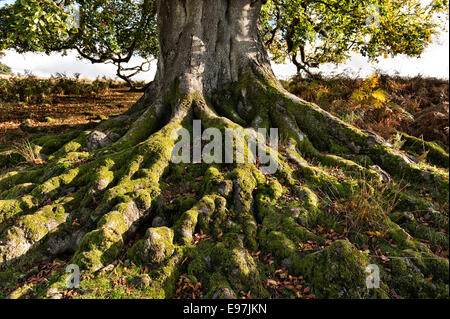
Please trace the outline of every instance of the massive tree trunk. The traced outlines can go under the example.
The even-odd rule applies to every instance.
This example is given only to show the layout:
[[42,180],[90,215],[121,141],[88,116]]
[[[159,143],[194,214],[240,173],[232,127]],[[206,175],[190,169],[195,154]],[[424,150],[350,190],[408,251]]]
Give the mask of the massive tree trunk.
[[197,0],[199,1],[160,1],[158,9],[161,57],[156,81],[164,87],[169,87],[175,80],[179,81],[179,90],[184,93],[200,92],[206,96],[230,83],[239,81],[241,75],[250,64],[264,68],[269,72],[270,68],[267,55],[260,36],[259,20],[261,1],[224,0],[216,1]]
[[[435,194],[435,201],[448,203],[448,170],[433,167],[397,150],[376,135],[359,130],[324,111],[316,105],[303,101],[285,91],[273,75],[259,30],[260,0],[159,0],[158,5],[160,56],[155,80],[139,101],[124,115],[102,122],[96,130],[38,139],[34,141],[47,163],[40,166],[0,173],[0,270],[20,273],[39,263],[69,254],[66,264],[76,264],[88,275],[100,280],[115,267],[123,270],[122,261],[132,260],[131,268],[148,266],[151,281],[138,297],[172,297],[180,273],[186,273],[203,284],[203,295],[210,297],[237,297],[241,291],[256,297],[268,297],[274,292],[263,279],[274,274],[273,266],[264,266],[265,261],[274,259],[276,267],[283,267],[293,276],[303,276],[318,297],[389,297],[393,288],[416,297],[411,287],[418,284],[429,296],[448,294],[448,261],[432,252],[434,245],[448,245],[448,235],[440,230],[448,226],[448,219],[432,201],[416,197],[419,191],[416,187],[403,192],[395,191],[405,180]],[[175,141],[171,137],[173,131],[183,127],[191,128],[193,119],[201,119],[204,128],[279,128],[282,144],[277,155],[278,171],[270,177],[261,174],[258,164],[190,165],[186,164],[174,165],[170,160]],[[370,249],[375,256],[381,253],[411,258],[397,259],[387,266],[398,277],[392,282],[383,276],[380,289],[367,289],[365,267],[372,262],[384,268],[383,259],[370,258],[359,250]],[[421,226],[409,215],[406,223],[404,211],[429,210],[434,227]],[[62,272],[45,296],[60,297],[66,276]],[[435,163],[448,169],[448,155],[429,145]],[[425,277],[434,277],[438,289],[431,289]],[[379,232],[381,238],[369,238],[366,232]],[[99,297],[82,283],[81,291]],[[410,283],[404,275],[410,272],[414,273],[414,281]],[[335,215],[337,202],[346,207]],[[23,285],[19,285],[12,295],[20,295]],[[409,235],[429,242],[428,246]],[[297,248],[309,246],[311,251]]]

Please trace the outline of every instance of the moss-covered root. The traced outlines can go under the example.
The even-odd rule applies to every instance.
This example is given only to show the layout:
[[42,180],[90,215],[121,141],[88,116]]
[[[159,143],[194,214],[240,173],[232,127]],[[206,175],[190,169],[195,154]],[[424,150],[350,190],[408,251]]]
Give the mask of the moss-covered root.
[[236,298],[234,291],[251,291],[253,298],[264,298],[270,296],[263,285],[263,269],[259,263],[244,246],[244,235],[236,233],[228,233],[215,244],[211,241],[203,241],[195,248],[187,252],[191,259],[191,261],[188,266],[188,275],[193,276],[207,287],[207,297],[212,298]]
[[166,227],[161,227],[157,228],[150,228],[146,231],[145,238],[135,243],[127,255],[137,264],[157,266],[168,260],[173,255],[175,248],[173,241],[174,237],[173,230]]
[[368,289],[366,280],[371,271],[366,272],[368,264],[370,264],[368,256],[353,247],[349,241],[335,241],[332,245],[319,252],[313,253],[298,261],[295,267],[298,273],[302,273],[305,277],[313,286],[318,296],[325,298],[368,298],[372,297],[383,298],[388,298],[388,293],[387,286],[381,281],[379,289]]
[[85,235],[81,241],[78,249],[73,258],[74,263],[85,269],[97,270],[110,263],[118,257],[124,245],[124,241],[137,230],[138,226],[148,217],[152,202],[159,194],[159,180],[169,166],[172,150],[175,142],[172,138],[172,132],[182,127],[182,123],[189,111],[192,98],[187,97],[180,100],[175,108],[175,114],[167,125],[144,142],[140,143],[133,157],[136,161],[131,161],[125,174],[116,186],[108,190],[100,207],[100,211],[112,203],[116,203],[112,210],[102,217],[97,224],[97,228]]
[[411,154],[417,157],[421,156],[426,155],[426,160],[431,163],[439,167],[449,168],[449,155],[442,146],[435,142],[428,142],[402,132],[399,132],[404,142],[402,149],[404,149]]
[[[67,226],[67,222],[73,219],[70,214],[76,201],[80,194],[78,193],[72,195],[63,197],[51,204],[45,206],[33,213],[20,216],[16,218],[13,225],[3,225],[0,235],[0,269],[22,262],[30,263],[37,258],[48,257],[52,257],[61,250],[61,247],[70,242],[69,235],[64,244],[56,239],[60,232],[64,232],[63,228]],[[27,254],[32,251],[32,254]]]
[[320,149],[327,151],[333,150],[333,143],[336,143],[346,148],[345,153],[363,154],[369,156],[373,162],[392,175],[401,178],[411,181],[437,186],[438,190],[444,194],[448,194],[448,173],[419,162],[416,158],[396,150],[379,136],[369,132],[364,132],[344,122],[321,109],[316,105],[304,101],[286,92],[280,91],[284,99],[286,107],[295,117],[300,127],[306,131],[308,136],[314,145]]
[[[421,162],[415,157],[399,151],[395,149],[380,137],[372,133],[360,130],[325,111],[315,104],[306,102],[284,90],[275,78],[263,71],[254,69],[247,72],[237,86],[242,86],[240,90],[235,93],[237,97],[248,102],[255,98],[269,111],[271,124],[279,128],[285,145],[293,145],[296,151],[302,156],[316,158],[322,162],[336,162],[346,165],[341,161],[318,152],[329,152],[339,155],[347,156],[352,154],[369,156],[371,160],[383,170],[395,177],[402,178],[415,183],[421,183],[437,189],[444,197],[448,195],[448,173]],[[441,162],[444,168],[448,160],[448,154],[428,143],[428,147],[434,163]],[[254,118],[250,117],[247,122],[251,123]],[[244,87],[250,86],[251,90],[245,90]],[[352,165],[353,169],[358,169],[357,165]],[[252,97],[252,92],[257,95]]]

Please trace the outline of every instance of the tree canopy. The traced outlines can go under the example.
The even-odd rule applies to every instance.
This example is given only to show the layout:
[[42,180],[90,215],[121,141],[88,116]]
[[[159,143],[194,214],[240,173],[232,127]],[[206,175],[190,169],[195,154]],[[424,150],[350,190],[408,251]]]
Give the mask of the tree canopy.
[[[381,56],[404,54],[415,57],[421,55],[426,47],[433,41],[433,36],[441,32],[448,17],[448,0],[432,0],[425,4],[422,0],[268,0],[261,13],[262,29],[267,48],[276,62],[283,63],[289,60],[296,65],[298,72],[307,72],[325,63],[342,63],[354,52],[360,53],[372,61]],[[128,82],[125,72],[132,76],[144,69],[146,63],[126,69],[123,64],[129,62],[132,56],[138,56],[147,61],[158,56],[158,45],[155,0],[109,0],[105,1],[93,0],[79,1],[21,0],[0,9],[0,49],[12,48],[20,52],[34,51],[47,53],[75,49],[81,57],[89,60],[94,63],[114,63],[118,68],[118,75]]]
[[444,27],[444,21],[447,17],[448,0],[433,0],[426,4],[420,0],[326,0],[269,0],[262,12],[263,29],[267,46],[277,62],[283,62],[289,57],[297,67],[298,71],[307,71],[311,68],[315,68],[324,63],[340,63],[349,58],[351,52],[360,53],[371,60],[375,60],[381,56],[403,54],[416,57],[421,55],[425,49],[433,40],[432,36],[437,34]]
[[[117,75],[131,84],[128,78],[149,67],[149,63],[152,58],[157,56],[158,49],[154,0],[135,1],[131,0],[112,0],[106,1],[92,0],[82,1],[22,0],[1,8],[0,36],[0,45],[3,49],[12,48],[19,52],[43,52],[47,53],[63,51],[70,49],[76,50],[80,57],[87,59],[93,63],[114,63],[117,67]],[[133,56],[137,56],[143,58],[144,62],[133,67],[124,66]]]

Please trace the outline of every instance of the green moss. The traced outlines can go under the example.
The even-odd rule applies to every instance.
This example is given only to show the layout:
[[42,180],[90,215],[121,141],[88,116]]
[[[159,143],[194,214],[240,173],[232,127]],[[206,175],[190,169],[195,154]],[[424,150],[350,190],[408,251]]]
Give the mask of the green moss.
[[175,248],[173,244],[173,239],[174,235],[172,230],[166,227],[160,227],[158,228],[150,228],[146,231],[145,238],[137,242],[131,249],[128,254],[131,259],[137,263],[142,265],[151,264],[161,264],[173,255]]
[[196,197],[187,195],[189,196],[182,196],[177,198],[176,201],[177,206],[179,209],[179,211],[184,212],[191,209],[197,202],[197,201]]
[[353,179],[345,179],[341,182],[335,177],[329,174],[320,168],[311,166],[302,166],[302,174],[307,180],[310,184],[320,189],[330,195],[334,197],[341,197],[348,198],[352,196],[358,188],[358,181]]
[[120,253],[124,246],[122,237],[109,228],[101,228],[91,232],[84,236],[79,245],[78,251],[77,251],[72,259],[71,263],[78,265],[81,269],[87,269],[95,271],[98,270],[114,261]]
[[448,298],[448,287],[437,286],[431,282],[426,280],[423,275],[410,259],[406,258],[397,258],[392,260],[392,286],[397,294],[405,298],[415,298],[426,299],[431,297],[434,298]]
[[80,173],[80,168],[75,168],[69,170],[58,176],[52,178],[41,184],[32,191],[31,195],[41,199],[46,195],[51,195],[55,192],[57,192],[60,187],[70,185]]
[[397,245],[401,248],[414,248],[416,247],[416,243],[410,235],[404,230],[399,226],[396,224],[392,223],[391,227],[387,233],[390,238],[391,238],[393,243]]
[[423,224],[419,223],[413,218],[408,221],[406,226],[410,233],[414,238],[427,240],[432,244],[441,247],[445,248],[449,248],[449,237],[447,234],[433,229],[429,226],[424,226]]
[[24,155],[20,153],[12,151],[7,151],[5,152],[0,152],[0,168],[9,167],[15,167],[13,166],[20,164],[18,163],[23,163],[27,161]]
[[268,186],[269,196],[275,200],[276,200],[282,196],[283,192],[283,186],[279,183],[277,179],[270,179],[268,183]]
[[33,284],[28,284],[21,286],[9,294],[8,299],[20,299],[24,297],[28,292],[32,290]]
[[351,154],[352,152],[348,147],[340,145],[336,143],[335,143],[331,145],[329,151],[334,154],[339,154],[343,155],[347,154]]
[[402,137],[403,141],[405,141],[403,148],[415,156],[419,156],[428,151],[427,161],[431,163],[440,167],[449,168],[449,157],[448,153],[440,146],[436,143],[432,142],[427,142],[423,140],[409,135],[405,133],[400,133]]
[[366,268],[369,264],[368,257],[356,249],[347,241],[343,241],[339,240],[332,243],[332,245],[319,252],[309,254],[296,265],[294,266],[298,272],[304,275],[307,281],[311,283],[317,296],[324,298],[367,298],[371,296],[376,297],[387,297],[386,293],[381,289],[368,290],[366,284]]
[[31,140],[33,144],[37,145],[42,146],[41,153],[44,154],[49,155],[55,152],[67,143],[76,138],[82,133],[76,130],[68,133],[60,134],[56,135],[44,136],[38,137]]
[[197,209],[193,208],[183,213],[181,216],[176,222],[174,226],[175,231],[175,235],[176,241],[182,244],[186,245],[191,243],[195,229],[197,225],[199,213]]
[[370,157],[371,156],[365,155],[356,155],[353,159],[353,161],[359,164],[364,167],[369,167],[375,165]]
[[220,299],[224,299],[237,298],[236,294],[231,287],[226,277],[220,272],[216,272],[210,277],[208,285],[208,292],[206,298]]
[[[86,144],[86,134],[85,132],[81,134],[76,138],[71,140],[65,144],[55,152],[49,156],[48,160],[50,161],[58,159],[63,158],[69,153],[74,152],[78,152],[84,148]],[[45,144],[44,143],[44,147],[47,147]],[[48,147],[51,148],[49,145]]]
[[0,200],[11,199],[15,199],[20,198],[28,193],[37,186],[33,183],[23,183],[25,184],[20,184],[13,187],[4,191],[0,194]]
[[28,240],[32,242],[36,242],[45,236],[48,232],[52,230],[65,221],[68,215],[62,206],[52,206],[47,206],[42,209],[38,212],[34,214],[22,216],[17,224],[25,233]]
[[195,277],[199,281],[208,286],[206,287],[207,291],[215,292],[220,287],[227,287],[223,280],[221,273],[226,278],[232,290],[252,291],[252,296],[256,298],[263,298],[268,296],[267,291],[263,288],[262,281],[262,270],[257,262],[243,246],[243,242],[239,234],[228,233],[217,244],[213,245],[209,242],[201,242],[196,248],[192,248],[188,253],[192,260],[188,266],[188,274]]
[[425,277],[432,277],[435,282],[441,282],[447,285],[449,284],[449,263],[448,259],[438,257],[434,254],[428,249],[424,245],[421,250],[405,249],[403,252],[405,257],[409,257],[413,259],[414,263],[421,271]]
[[19,199],[0,200],[0,229],[6,226],[6,221],[24,212],[28,212],[34,207],[33,198],[30,196],[25,196]]
[[299,195],[300,203],[294,202],[290,205],[290,209],[291,215],[294,219],[299,221],[303,225],[312,227],[316,225],[318,222],[322,213],[319,208],[319,200],[316,194],[309,189],[307,186],[296,187],[295,192],[298,197]]
[[431,184],[435,185],[437,191],[442,195],[448,198],[449,190],[449,185],[448,172],[444,172],[441,170],[422,164],[409,163],[405,161],[402,154],[385,145],[376,145],[368,149],[372,160],[394,176],[404,179],[410,182],[430,185]]

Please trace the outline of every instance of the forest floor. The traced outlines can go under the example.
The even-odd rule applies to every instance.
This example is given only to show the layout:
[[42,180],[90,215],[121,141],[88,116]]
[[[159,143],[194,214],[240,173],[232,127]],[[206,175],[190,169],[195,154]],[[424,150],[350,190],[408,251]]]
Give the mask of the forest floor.
[[[309,79],[295,79],[283,83],[288,90],[306,100],[316,103],[327,111],[360,128],[373,131],[392,143],[397,149],[401,149],[404,143],[403,136],[397,130],[427,141],[434,141],[448,153],[449,89],[447,81],[417,77],[410,79],[380,75],[375,75],[367,79],[349,79],[344,77]],[[12,94],[8,87],[10,100],[5,98],[6,94],[0,91],[0,152],[42,135],[61,134],[77,128],[90,127],[126,111],[143,94],[129,92],[125,87],[115,84],[91,91],[77,88],[82,94],[49,94],[37,101],[27,101],[26,94]],[[127,256],[126,250],[111,270],[107,270],[97,276],[83,278],[85,292],[89,291],[88,298],[145,298],[145,287],[149,272],[148,268],[135,265]],[[71,256],[37,264],[20,278],[11,278],[6,285],[0,285],[0,298],[14,294],[18,297],[31,298],[49,295],[48,287],[59,278]],[[257,251],[251,254],[266,269],[264,286],[270,293],[272,298],[317,298],[313,290],[302,276],[292,276],[285,267],[277,267],[273,255]],[[363,251],[370,251],[372,257],[385,265],[388,273],[392,271],[390,249],[395,254],[397,246],[391,242],[385,242],[378,231],[364,233],[368,239],[367,243],[357,248]],[[165,181],[164,197],[175,202],[177,198],[199,197],[187,187],[203,181],[203,172],[194,170],[184,172],[186,187],[181,187],[168,176]],[[305,253],[326,248],[337,240],[346,240],[347,228],[342,231],[320,225],[310,232],[325,239],[324,244],[313,241],[299,245],[298,250]],[[200,298],[205,296],[201,282],[196,281],[186,274],[180,274],[173,298]],[[434,205],[442,216],[446,216],[447,228],[441,228],[429,215],[419,213],[414,219],[424,227],[432,226],[442,233],[448,234],[448,202],[436,201]],[[353,217],[348,214],[355,202],[331,201],[323,209],[337,218],[347,219]],[[438,245],[421,238],[422,242],[437,256],[448,259],[449,253],[448,245]],[[299,200],[285,189],[279,201],[279,209],[288,209],[289,202]],[[194,235],[194,245],[208,247],[211,237],[200,231]],[[62,292],[62,298],[73,298],[82,297],[77,290],[67,289]],[[252,291],[237,291],[237,298],[252,298]],[[402,299],[402,291],[391,290],[390,297]],[[140,234],[127,244],[128,249],[144,235]],[[420,146],[417,156],[427,157],[427,152],[420,153]],[[329,172],[339,179],[340,171]],[[364,199],[368,194],[361,190],[360,198]],[[181,265],[192,261],[185,258]],[[432,282],[434,278],[428,277],[425,281]],[[433,194],[422,194],[432,199]],[[319,194],[322,199],[327,194]],[[217,234],[218,239],[224,234]]]
[[103,94],[97,97],[78,95],[64,95],[56,96],[52,104],[47,104],[41,105],[12,102],[8,102],[0,103],[0,150],[6,146],[19,142],[31,134],[38,135],[60,134],[91,123],[98,123],[112,116],[120,114],[124,112],[135,103],[142,93],[131,92],[125,87],[119,88],[112,88]]

